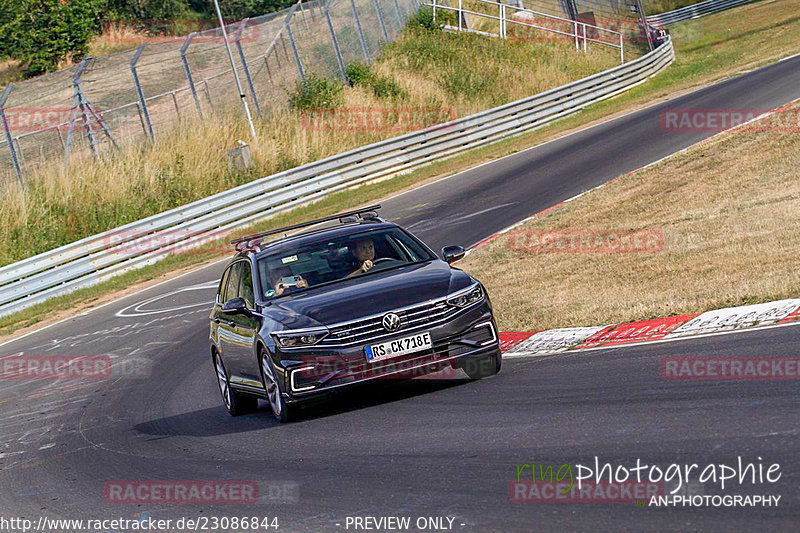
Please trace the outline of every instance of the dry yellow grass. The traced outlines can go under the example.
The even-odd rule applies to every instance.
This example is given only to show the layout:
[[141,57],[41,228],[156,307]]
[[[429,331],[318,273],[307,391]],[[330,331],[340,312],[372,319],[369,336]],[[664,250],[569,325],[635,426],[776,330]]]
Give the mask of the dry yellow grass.
[[663,250],[656,253],[525,253],[512,251],[510,241],[514,237],[506,235],[475,251],[460,266],[484,281],[496,307],[501,329],[526,331],[568,326],[593,325],[642,319],[800,296],[800,139],[796,132],[750,131],[728,132],[648,169],[624,177],[526,223],[521,230],[654,230],[664,234]]

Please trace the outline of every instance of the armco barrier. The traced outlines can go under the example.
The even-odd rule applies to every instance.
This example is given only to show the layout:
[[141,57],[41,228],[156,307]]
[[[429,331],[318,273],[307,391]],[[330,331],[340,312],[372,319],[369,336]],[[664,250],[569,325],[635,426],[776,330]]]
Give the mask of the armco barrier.
[[755,0],[707,0],[702,2],[667,12],[647,17],[648,24],[658,27],[663,27],[683,21],[722,11],[754,1]]
[[[263,178],[172,210],[152,216],[0,268],[0,316],[10,314],[53,297],[96,284],[126,271],[153,263],[178,249],[200,244],[211,235],[217,236],[362,182],[402,172],[438,159],[546,124],[638,85],[670,64],[674,58],[674,48],[668,37],[657,49],[635,60],[555,89],[443,124],[362,147]],[[130,250],[129,243],[144,241],[153,244]]]

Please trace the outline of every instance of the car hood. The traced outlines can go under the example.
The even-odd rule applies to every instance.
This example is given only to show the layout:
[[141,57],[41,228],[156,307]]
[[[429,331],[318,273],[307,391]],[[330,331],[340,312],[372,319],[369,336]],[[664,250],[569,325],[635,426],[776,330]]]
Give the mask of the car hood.
[[411,265],[372,274],[305,291],[277,301],[271,305],[269,314],[278,319],[274,312],[282,315],[280,320],[288,329],[295,329],[334,324],[388,311],[443,297],[468,286],[474,281],[463,271],[451,268],[445,261],[437,260],[430,262]]

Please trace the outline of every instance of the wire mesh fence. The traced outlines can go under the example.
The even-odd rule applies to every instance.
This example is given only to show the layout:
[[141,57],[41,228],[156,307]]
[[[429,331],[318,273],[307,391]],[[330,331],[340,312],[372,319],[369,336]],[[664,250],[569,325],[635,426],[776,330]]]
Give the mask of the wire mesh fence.
[[[140,21],[106,26],[106,36],[132,49],[101,57],[87,57],[78,65],[6,87],[0,95],[0,181],[17,180],[23,184],[26,175],[42,164],[102,155],[131,144],[156,141],[188,118],[204,118],[240,102],[221,27],[199,28],[181,37],[159,37],[185,33],[192,21]],[[255,115],[264,117],[287,104],[289,93],[298,81],[312,75],[344,80],[346,65],[356,61],[369,64],[375,59],[384,43],[393,41],[423,2],[419,0],[307,0],[275,13],[225,24],[241,85]],[[604,27],[602,20],[635,20],[637,0],[502,0],[508,4],[569,19],[592,16]],[[455,5],[459,0],[440,0],[440,5]]]
[[[12,180],[23,182],[27,173],[43,164],[103,154],[132,143],[153,142],[189,117],[205,117],[237,103],[239,99],[221,28],[199,29],[179,38],[157,37],[176,33],[179,21],[151,21],[106,26],[107,37],[123,45],[129,40],[132,49],[102,57],[86,57],[81,63],[53,73],[5,87],[0,98],[0,182]],[[356,61],[369,63],[378,55],[381,45],[395,38],[418,7],[417,0],[309,0],[275,13],[226,24],[226,31],[243,89],[255,114],[262,117],[287,104],[289,91],[309,74],[344,80],[346,64]]]

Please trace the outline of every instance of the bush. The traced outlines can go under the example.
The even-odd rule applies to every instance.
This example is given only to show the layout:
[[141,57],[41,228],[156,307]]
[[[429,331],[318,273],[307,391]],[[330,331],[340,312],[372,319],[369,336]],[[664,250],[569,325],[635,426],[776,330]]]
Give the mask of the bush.
[[354,62],[346,66],[346,76],[352,86],[361,86],[369,89],[377,98],[399,98],[406,95],[405,91],[391,78],[379,75],[362,63]]
[[297,80],[294,90],[289,93],[289,104],[290,108],[301,111],[317,109],[331,109],[342,105],[343,101],[343,88],[342,84],[313,74],[308,74],[305,81]]
[[419,28],[430,31],[436,31],[442,29],[442,24],[434,20],[434,13],[432,8],[426,6],[422,6],[413,17],[409,19],[408,24],[410,27]]
[[100,18],[106,0],[70,0],[66,3],[59,0],[6,0],[1,4],[5,11],[0,28],[0,56],[9,56],[27,64],[25,75],[29,77],[55,69],[62,60],[76,60],[85,54],[90,40],[100,27]]

